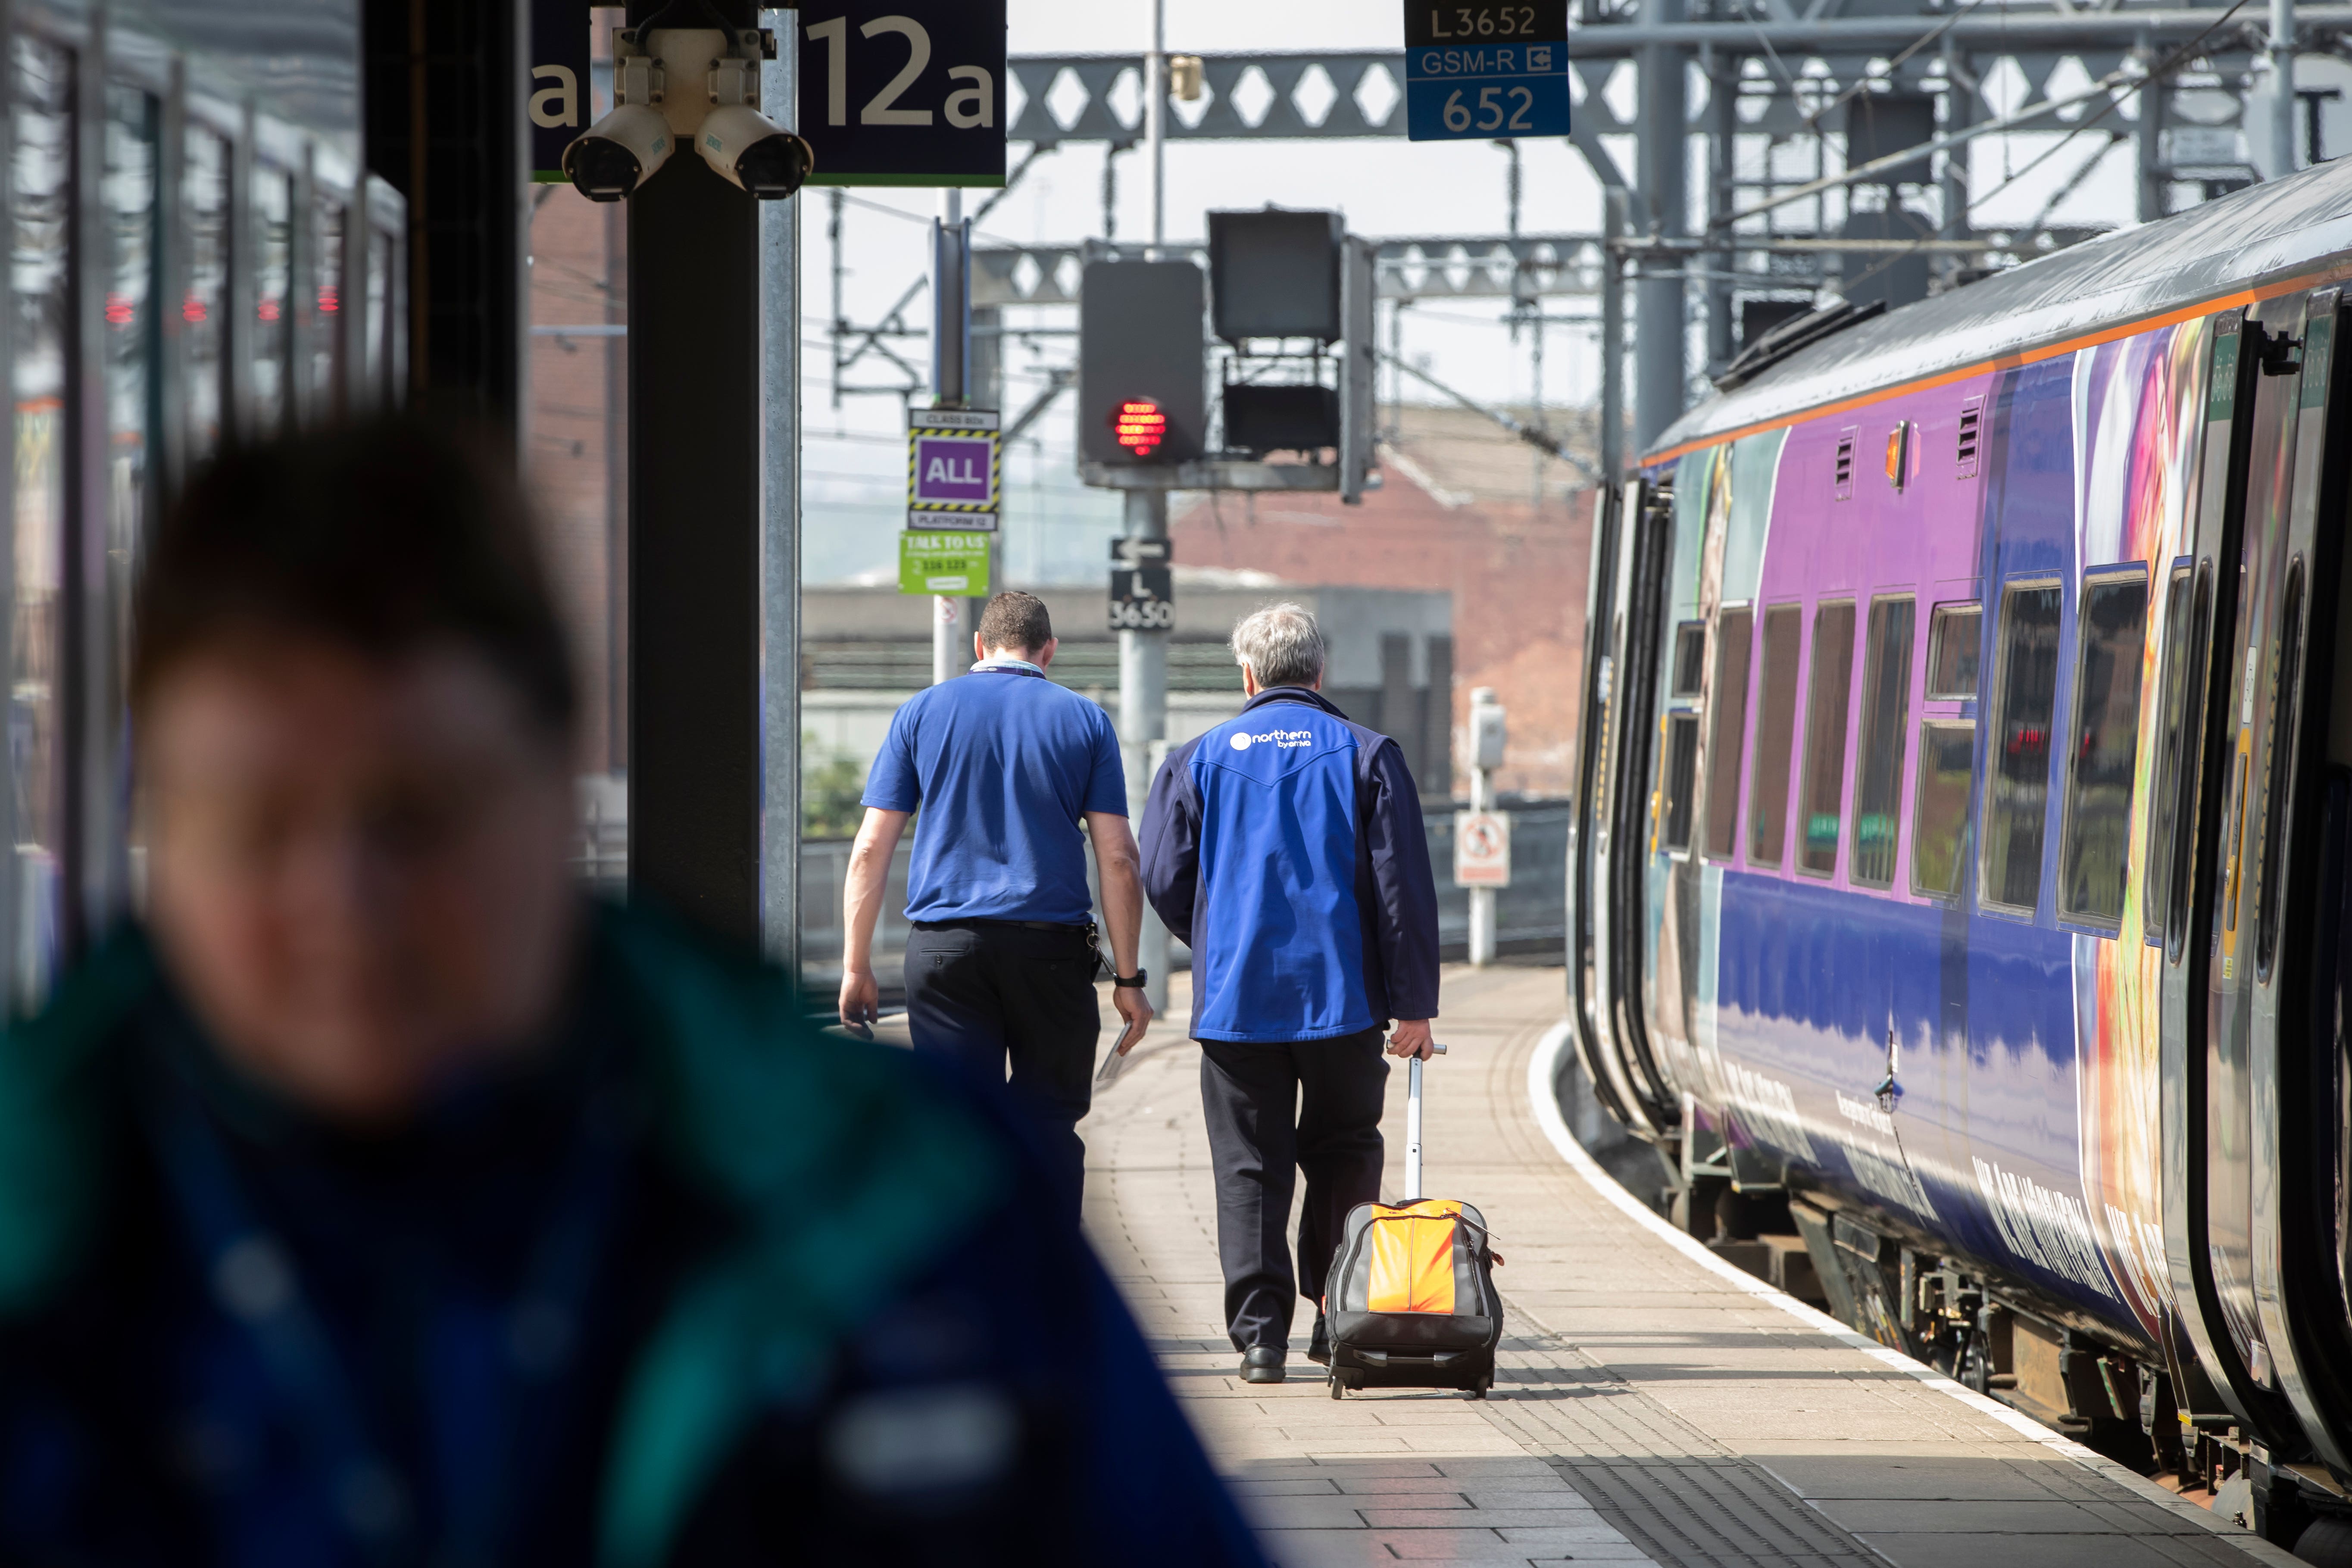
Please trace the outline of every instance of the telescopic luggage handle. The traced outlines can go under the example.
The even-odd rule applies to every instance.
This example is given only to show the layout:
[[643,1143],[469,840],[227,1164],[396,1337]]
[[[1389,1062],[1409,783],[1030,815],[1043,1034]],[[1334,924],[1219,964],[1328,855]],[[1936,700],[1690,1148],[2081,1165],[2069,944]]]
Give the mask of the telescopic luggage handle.
[[[1423,1060],[1417,1054],[1409,1060],[1409,1084],[1407,1115],[1407,1142],[1404,1201],[1410,1203],[1420,1200],[1422,1181]],[[1444,1044],[1433,1043],[1432,1049],[1434,1054],[1444,1054],[1447,1048]]]

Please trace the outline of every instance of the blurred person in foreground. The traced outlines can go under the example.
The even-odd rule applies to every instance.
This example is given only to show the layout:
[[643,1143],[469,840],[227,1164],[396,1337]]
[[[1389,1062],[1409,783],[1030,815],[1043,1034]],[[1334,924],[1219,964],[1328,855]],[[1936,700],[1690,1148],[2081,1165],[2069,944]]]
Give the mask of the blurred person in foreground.
[[495,464],[417,424],[392,423],[233,454],[199,479],[152,542],[140,594],[131,688],[148,859],[147,923],[105,941],[0,1047],[0,1562],[293,1564],[1256,1563],[1255,1549],[1098,1264],[1059,1212],[1045,1159],[1001,1096],[906,1054],[816,1037],[783,976],[648,914],[594,906],[571,876],[575,689],[520,498]]

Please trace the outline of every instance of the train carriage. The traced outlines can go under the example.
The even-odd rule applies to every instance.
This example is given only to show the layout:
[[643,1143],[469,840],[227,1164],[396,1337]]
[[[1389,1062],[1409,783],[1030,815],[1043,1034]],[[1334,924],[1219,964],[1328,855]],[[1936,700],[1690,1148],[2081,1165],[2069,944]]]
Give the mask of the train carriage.
[[2339,626],[2352,479],[2352,388],[2338,344],[2352,297],[2352,167],[2339,163],[2058,255],[1874,319],[1814,323],[1811,342],[1742,374],[1663,435],[1596,521],[1571,894],[1570,985],[1584,1068],[1604,1105],[1678,1159],[1685,1207],[1776,1219],[1783,1198],[1833,1308],[1853,1323],[2127,1459],[2244,1478],[2273,1534],[2342,1503],[2352,1477],[2352,1069],[2346,1058],[2352,818],[2352,625]]

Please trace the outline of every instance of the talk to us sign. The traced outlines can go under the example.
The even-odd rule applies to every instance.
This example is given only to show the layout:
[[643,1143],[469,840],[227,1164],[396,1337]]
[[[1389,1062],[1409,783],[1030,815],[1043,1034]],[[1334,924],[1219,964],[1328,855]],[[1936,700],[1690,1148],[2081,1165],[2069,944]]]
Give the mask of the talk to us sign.
[[993,530],[997,527],[1001,468],[997,412],[985,410],[925,409],[912,411],[909,416],[907,527],[910,530]]
[[971,531],[907,531],[900,533],[899,592],[909,595],[985,595],[990,592],[989,556],[990,533]]
[[1566,0],[1405,0],[1406,130],[1413,141],[1566,136],[1570,129]]
[[804,0],[795,16],[801,27],[798,132],[815,153],[812,184],[999,186],[1005,182],[1006,0]]
[[562,183],[562,156],[566,146],[589,126],[592,116],[591,21],[588,7],[579,0],[531,0],[530,61],[526,89],[533,181],[542,183]]

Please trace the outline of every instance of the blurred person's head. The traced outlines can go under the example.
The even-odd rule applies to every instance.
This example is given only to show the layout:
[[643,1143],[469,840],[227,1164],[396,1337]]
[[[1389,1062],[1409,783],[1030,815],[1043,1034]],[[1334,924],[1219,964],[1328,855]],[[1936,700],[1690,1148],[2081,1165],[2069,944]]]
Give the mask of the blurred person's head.
[[504,462],[424,423],[395,419],[232,451],[196,479],[152,539],[138,593],[131,687],[147,848],[148,914],[168,968],[222,1050],[242,1068],[314,1110],[342,1121],[396,1121],[438,1085],[530,1040],[553,1016],[567,981],[580,919],[570,870],[576,688],[521,495]]
[[1230,647],[1244,676],[1244,690],[1253,697],[1265,688],[1291,687],[1319,689],[1326,666],[1327,647],[1316,617],[1297,603],[1284,602],[1265,605],[1242,618],[1234,628]]

